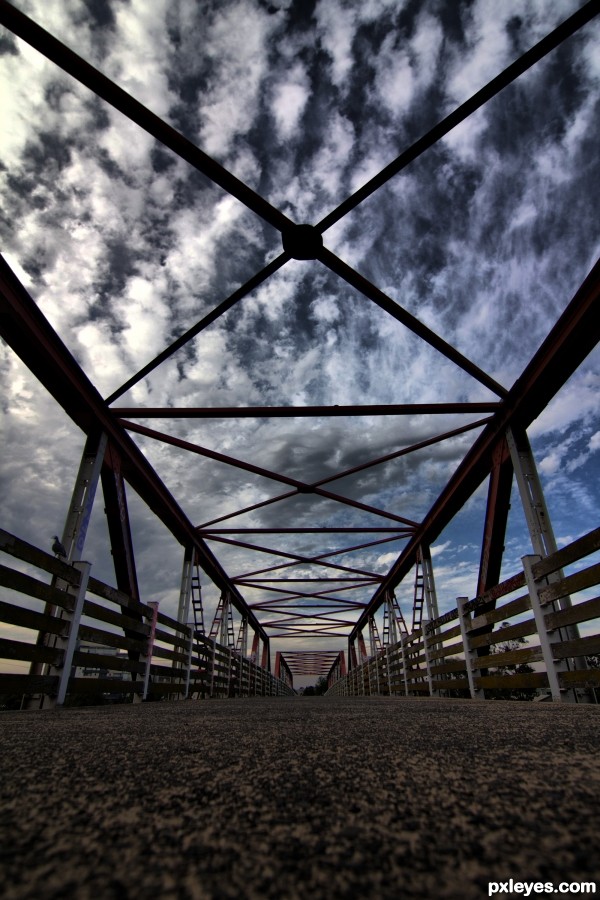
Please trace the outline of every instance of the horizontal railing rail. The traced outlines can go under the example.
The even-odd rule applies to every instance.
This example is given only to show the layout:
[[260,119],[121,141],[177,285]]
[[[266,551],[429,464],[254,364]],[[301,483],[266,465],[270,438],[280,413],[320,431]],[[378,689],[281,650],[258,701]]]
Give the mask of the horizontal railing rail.
[[[392,695],[524,699],[548,696],[555,700],[596,702],[596,689],[600,686],[600,640],[600,597],[586,595],[600,584],[600,562],[579,565],[600,550],[600,527],[544,559],[534,556],[523,557],[523,569],[474,599],[458,598],[456,607],[388,646],[333,681],[328,692],[333,695],[385,694]],[[576,628],[583,625],[593,633],[580,636]],[[567,566],[575,567],[575,571],[562,573]]]
[[[113,702],[120,699],[140,699],[272,696],[293,693],[293,689],[254,662],[158,610],[156,603],[145,604],[89,575],[89,563],[69,564],[0,529],[0,552],[36,571],[25,572],[0,563],[0,587],[19,597],[14,602],[7,596],[0,599],[0,623],[6,626],[0,639],[0,658],[11,671],[0,672],[0,704],[8,699],[11,704],[48,706],[66,702]],[[51,576],[51,585],[39,579]],[[27,671],[14,671],[15,665]]]

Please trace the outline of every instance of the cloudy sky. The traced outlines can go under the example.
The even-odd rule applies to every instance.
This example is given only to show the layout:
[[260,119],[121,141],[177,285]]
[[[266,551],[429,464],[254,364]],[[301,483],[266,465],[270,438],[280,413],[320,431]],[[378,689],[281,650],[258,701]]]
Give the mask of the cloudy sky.
[[[421,0],[222,0],[198,4],[190,0],[19,0],[16,5],[295,222],[317,224],[378,171],[582,5],[581,0]],[[279,232],[3,28],[0,32],[0,76],[3,116],[0,162],[2,253],[100,392],[107,398],[156,355],[282,252]],[[600,21],[594,20],[324,233],[324,244],[505,388],[511,386],[596,261],[600,243],[597,212]],[[317,261],[291,261],[115,402],[115,406],[190,407],[495,401],[493,391],[450,362]],[[315,482],[482,418],[481,414],[349,418],[137,419],[141,424],[304,482]],[[84,438],[6,346],[1,345],[2,449],[0,480],[4,528],[42,547],[62,528]],[[529,431],[559,543],[596,527],[600,493],[599,355],[596,351]],[[287,491],[283,485],[139,435],[133,436],[194,524],[207,523]],[[445,442],[334,482],[327,489],[414,521],[420,521],[478,433],[477,428]],[[433,549],[441,610],[475,590],[485,499],[484,485]],[[182,550],[131,491],[129,497],[143,600],[159,599],[164,612],[176,612]],[[330,500],[298,496],[222,522],[221,527],[387,526],[393,521]],[[249,535],[243,540],[310,556],[377,539],[377,535]],[[287,560],[211,541],[210,546],[232,578]],[[389,569],[404,544],[400,539],[329,560],[381,575]],[[97,577],[113,580],[101,499],[96,505],[86,550]],[[505,572],[511,574],[528,548],[516,497],[508,533]],[[305,564],[272,573],[274,577],[313,577],[323,571]],[[366,603],[373,587],[331,595]],[[250,603],[282,595],[243,588]],[[342,636],[318,641],[319,648],[345,646]],[[409,616],[412,585],[398,590]],[[213,609],[217,594],[207,584],[206,604]]]

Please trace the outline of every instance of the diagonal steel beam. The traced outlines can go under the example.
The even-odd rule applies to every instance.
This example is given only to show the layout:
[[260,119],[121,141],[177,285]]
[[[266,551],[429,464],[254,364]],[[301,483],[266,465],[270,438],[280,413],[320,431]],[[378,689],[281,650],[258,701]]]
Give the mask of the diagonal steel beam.
[[498,396],[503,397],[507,395],[507,390],[483,371],[470,360],[389,297],[367,279],[329,250],[323,247],[318,259],[332,271],[448,359]]
[[257,215],[280,231],[289,229],[295,223],[186,138],[62,43],[5,0],[0,0],[0,23],[116,109],[250,209]]
[[179,337],[115,391],[106,400],[107,404],[111,404],[186,344],[239,302],[290,259],[288,254],[282,253],[248,281],[234,292],[225,300]]
[[278,482],[292,486],[295,490],[292,495],[301,494],[315,494],[321,497],[386,518],[409,525],[417,526],[416,522],[376,508],[325,490],[319,487],[271,471],[267,469],[244,462],[172,436],[148,428],[126,420],[118,420],[126,429],[161,441],[211,459]]
[[325,217],[321,221],[316,227],[320,233],[324,232],[375,192],[379,188],[447,134],[511,83],[583,26],[599,13],[598,0],[591,0],[529,50],[433,128]]
[[[370,578],[380,577],[377,574],[359,569],[326,562],[321,562],[319,558],[308,557],[283,551],[217,536],[214,536],[209,539],[222,543],[286,558],[295,561],[290,565],[307,564],[316,564],[339,571],[349,572],[355,574],[363,575]],[[247,573],[237,577],[241,578],[246,578],[258,573]],[[260,570],[263,571],[270,571],[271,569]]]
[[[323,564],[321,561],[335,556],[398,540],[407,539],[408,535],[401,535],[386,538],[332,551],[313,557],[307,558],[303,558],[302,561],[318,564]],[[263,569],[245,573],[237,578],[248,578],[274,571],[292,567],[298,564],[297,562],[292,562],[278,565]],[[209,535],[206,540],[217,540],[216,537]],[[359,572],[362,570],[349,569],[349,571]]]
[[[490,419],[486,418],[469,424],[402,449],[335,474],[322,479],[314,484],[318,487],[357,473],[403,456],[474,429],[485,426]],[[290,491],[262,502],[220,517],[198,526],[198,532],[202,533],[212,525],[258,509],[273,503],[296,496],[296,491]],[[358,532],[371,529],[355,528]],[[335,531],[339,529],[324,529],[324,531],[330,530]],[[288,530],[282,528],[282,532]],[[278,533],[275,529],[273,533]]]
[[182,545],[196,547],[199,563],[208,576],[219,588],[230,592],[235,606],[242,615],[247,615],[251,626],[268,642],[268,637],[233,582],[227,575],[204,541],[200,539],[194,527],[165,485],[131,438],[115,419],[98,392],[5,261],[0,256],[0,335],[78,427],[86,434],[104,432],[120,457],[122,474],[150,509]]

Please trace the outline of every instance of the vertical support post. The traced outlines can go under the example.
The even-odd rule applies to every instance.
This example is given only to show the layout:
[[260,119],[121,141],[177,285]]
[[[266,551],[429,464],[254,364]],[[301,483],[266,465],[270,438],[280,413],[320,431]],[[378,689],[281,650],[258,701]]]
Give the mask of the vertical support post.
[[392,595],[392,591],[388,591],[386,598],[389,633],[389,644],[394,645],[398,642],[398,629]]
[[193,568],[195,553],[195,548],[188,545],[185,549],[180,591],[177,619],[181,624],[188,624],[190,620],[189,609],[191,596]]
[[96,491],[107,443],[107,435],[103,433],[88,436],[85,445],[62,536],[62,542],[67,554],[68,561],[73,562],[81,559],[93,506]]
[[433,568],[430,550],[428,546],[421,544],[421,558],[423,570],[424,586],[427,616],[430,621],[437,619],[439,615]]
[[258,665],[258,654],[260,637],[257,631],[255,631],[253,639],[252,649],[251,654],[251,661],[256,665]]
[[222,606],[221,619],[218,636],[218,643],[225,647],[229,646],[228,637],[228,625],[230,602],[229,594],[227,590],[224,590],[222,597]]
[[385,649],[386,659],[386,671],[387,679],[388,695],[392,697],[391,682],[390,659],[390,645],[388,644]]
[[[519,432],[507,429],[507,441],[510,452],[534,552],[542,558],[557,552],[557,546],[543,492],[528,438],[524,430]],[[569,640],[576,640],[580,638],[579,628],[575,623],[564,628]],[[558,601],[560,610],[572,607],[571,600],[568,595]],[[585,657],[574,659],[575,669],[587,669]],[[548,584],[562,579],[564,574],[560,571],[548,576]]]
[[[118,451],[109,443],[106,450],[101,475],[103,493],[117,587],[137,602],[141,600],[139,591],[124,479],[121,472],[121,461]],[[125,608],[121,608],[124,613],[142,621],[143,617]],[[128,657],[133,661],[138,661],[139,654],[128,650]],[[137,634],[126,629],[124,631],[126,637],[136,638]],[[136,693],[134,701],[140,700]],[[131,678],[137,678],[134,673]]]
[[[522,562],[526,578],[531,606],[534,616],[550,689],[553,701],[577,702],[577,698],[574,689],[561,691],[558,675],[559,671],[568,671],[566,660],[554,660],[551,644],[559,642],[561,638],[557,631],[549,632],[546,626],[544,610],[540,601],[537,582],[533,573],[533,566],[542,559],[539,554],[522,556]],[[556,606],[553,601],[549,606],[555,612]]]
[[430,696],[434,696],[438,694],[438,691],[433,689],[432,672],[432,665],[430,657],[430,651],[427,634],[427,627],[430,621],[428,620],[422,622],[422,628],[421,632],[423,644],[423,648],[425,659],[429,692]]
[[[106,434],[95,434],[87,437],[64,526],[61,541],[67,554],[67,561],[71,563],[81,559],[82,555],[107,442]],[[36,645],[41,646],[47,645],[51,637],[47,633],[40,631],[37,636]],[[44,669],[44,663],[32,662],[30,668],[30,674],[41,674]],[[69,586],[61,579],[53,578],[51,586],[66,590]],[[56,608],[52,603],[46,602],[44,611],[46,615],[56,615]]]
[[457,597],[457,606],[459,614],[459,621],[463,645],[468,682],[470,694],[472,699],[485,699],[485,693],[483,689],[476,687],[474,677],[474,668],[473,664],[478,655],[472,651],[470,646],[469,637],[470,624],[471,616],[465,612],[464,606],[468,601],[468,597]]
[[148,637],[146,653],[144,680],[142,697],[143,701],[147,699],[150,678],[150,674],[155,635],[159,605],[158,601],[151,601],[147,604],[152,610],[152,616],[150,624],[150,633]]
[[69,588],[69,593],[75,594],[75,601],[73,613],[66,612],[64,617],[70,622],[67,638],[59,638],[56,646],[63,649],[63,661],[60,670],[58,689],[55,702],[56,706],[63,706],[66,696],[70,677],[72,673],[74,653],[77,647],[80,621],[83,609],[91,565],[89,562],[77,561],[73,564],[80,574],[79,586]]
[[247,656],[248,638],[248,619],[246,615],[242,619],[238,639],[239,649],[242,660]]
[[188,646],[188,649],[185,684],[184,698],[188,699],[190,695],[190,688],[191,672],[193,653],[194,629],[192,625],[189,625],[190,631]]
[[213,638],[212,643],[211,668],[210,683],[210,687],[209,696],[212,698],[214,695],[215,666],[216,656],[216,642]]
[[481,596],[493,586],[499,583],[500,579],[506,529],[510,504],[513,475],[513,467],[505,436],[499,442],[493,453],[492,467],[490,473],[486,511],[478,580],[476,596]]
[[557,552],[557,547],[540,480],[537,471],[528,438],[525,431],[516,432],[509,428],[506,435],[524,512],[528,527],[534,552],[542,558]]
[[373,661],[375,668],[375,672],[376,692],[378,696],[381,693],[380,688],[380,675],[379,671],[380,663],[382,658],[376,651]]
[[102,469],[102,482],[110,540],[117,583],[117,587],[135,600],[140,601],[133,546],[124,481],[121,471],[121,463],[118,453],[109,445],[106,452],[104,465]]
[[405,695],[409,697],[409,691],[407,665],[407,651],[408,635],[401,634],[400,641],[404,682],[405,686]]
[[371,657],[376,657],[377,651],[377,645],[375,631],[375,623],[374,616],[370,615],[368,620],[369,628],[370,654]]

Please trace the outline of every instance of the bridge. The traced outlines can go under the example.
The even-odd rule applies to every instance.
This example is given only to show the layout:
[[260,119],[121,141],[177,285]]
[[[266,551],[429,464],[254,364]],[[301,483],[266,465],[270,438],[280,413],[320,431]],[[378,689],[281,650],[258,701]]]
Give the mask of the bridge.
[[[239,205],[259,223],[252,247],[273,231],[256,258],[240,237],[239,255],[259,268],[210,283],[210,302],[194,287],[185,325],[175,307],[162,320],[161,349],[108,386],[103,366],[122,327],[74,304],[72,321],[45,314],[44,274],[0,258],[0,334],[32,405],[14,421],[28,423],[28,445],[9,444],[10,472],[42,446],[50,449],[36,474],[28,463],[18,476],[36,483],[37,499],[65,496],[54,546],[40,535],[45,516],[34,496],[25,507],[8,501],[0,541],[0,726],[4,730],[3,793],[6,897],[345,897],[479,897],[511,879],[558,887],[598,879],[595,845],[598,776],[593,766],[600,684],[600,536],[593,484],[579,508],[569,477],[555,506],[570,509],[569,528],[557,536],[535,447],[548,410],[573,405],[572,379],[594,371],[599,331],[600,262],[579,268],[570,294],[553,299],[554,318],[537,335],[522,334],[527,358],[505,365],[493,346],[504,346],[507,319],[494,320],[483,355],[458,349],[477,312],[464,309],[458,325],[439,307],[401,305],[389,286],[397,275],[347,263],[326,233],[373,197],[380,200],[406,169],[431,162],[426,184],[446,138],[498,100],[511,114],[537,86],[525,76],[560,52],[573,54],[594,24],[599,4],[591,1],[555,27],[316,223],[297,222],[275,206],[32,18],[0,0],[0,24],[74,89],[82,110],[97,104],[173,158],[201,181],[213,224],[221,213],[211,191]],[[293,333],[276,304],[296,266],[306,266],[296,286],[297,328],[310,319],[306,296],[321,301],[323,322],[338,323],[326,297],[369,304],[340,335],[364,331],[359,357],[382,363],[367,333],[393,334],[414,377],[378,387],[366,403],[349,402],[332,377],[329,391],[311,390],[310,366],[325,365],[328,338],[302,360],[306,388],[299,402],[286,340],[271,336],[277,367],[244,383],[255,405],[221,402],[232,376],[227,340],[259,345],[268,357],[265,320]],[[474,542],[477,562],[467,572],[438,564],[445,547]],[[206,389],[197,343],[208,334],[204,353],[223,367]],[[106,338],[96,355],[82,351],[89,329]],[[301,689],[318,678],[326,685],[325,697],[300,697]],[[217,253],[214,271],[230,263],[228,253]],[[120,317],[134,296],[120,294]],[[214,290],[228,288],[215,307]]]

